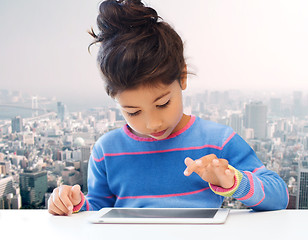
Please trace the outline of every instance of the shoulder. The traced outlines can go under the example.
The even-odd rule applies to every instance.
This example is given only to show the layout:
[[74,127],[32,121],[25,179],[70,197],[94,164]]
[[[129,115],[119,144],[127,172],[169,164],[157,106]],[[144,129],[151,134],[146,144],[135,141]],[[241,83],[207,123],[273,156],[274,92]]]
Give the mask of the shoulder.
[[97,152],[104,152],[108,151],[108,149],[112,148],[116,148],[116,147],[118,144],[117,143],[125,141],[125,134],[122,133],[124,133],[123,128],[119,128],[110,131],[102,135],[96,142],[94,146],[94,150]]
[[234,130],[231,127],[211,121],[202,119],[198,117],[196,117],[195,125],[194,130],[194,135],[202,137],[204,139],[208,139],[206,140],[210,143],[222,145],[224,143],[229,139],[233,137],[235,134]]
[[234,131],[231,127],[221,124],[211,121],[202,119],[198,117],[196,117],[196,123],[195,121],[196,127],[196,128],[201,130],[204,133],[212,135],[218,135],[216,134],[223,135],[227,135],[227,136],[233,133]]

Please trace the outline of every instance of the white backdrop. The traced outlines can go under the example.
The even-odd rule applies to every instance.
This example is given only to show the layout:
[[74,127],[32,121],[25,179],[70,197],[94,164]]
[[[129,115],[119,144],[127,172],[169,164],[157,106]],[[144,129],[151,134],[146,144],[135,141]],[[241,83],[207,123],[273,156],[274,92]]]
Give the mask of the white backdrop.
[[[190,78],[189,90],[194,90],[211,89],[209,90],[240,89],[302,90],[308,91],[308,13],[308,0],[260,0],[256,1],[238,0],[146,0],[146,4],[154,7],[162,18],[171,24],[182,37],[185,43],[185,53],[190,71],[194,72],[196,76]],[[95,25],[99,1],[95,0],[27,0],[0,0],[0,89],[22,90],[40,95],[53,96],[65,102],[69,101],[80,102],[91,101],[95,104],[105,101],[104,88],[99,76],[95,61],[95,46],[92,57],[87,51],[87,46],[91,42],[91,38],[86,32],[90,27]]]

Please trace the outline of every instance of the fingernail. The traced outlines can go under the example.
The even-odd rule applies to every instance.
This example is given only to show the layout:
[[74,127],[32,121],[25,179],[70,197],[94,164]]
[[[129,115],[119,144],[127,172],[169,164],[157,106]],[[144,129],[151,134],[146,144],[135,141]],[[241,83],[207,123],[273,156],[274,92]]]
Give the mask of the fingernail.
[[70,211],[74,208],[71,206],[69,206],[68,209]]
[[219,163],[219,160],[217,159],[213,159],[213,161],[211,162],[215,163]]
[[186,169],[184,172],[184,175],[188,175],[188,171]]
[[202,163],[202,161],[201,160],[197,160],[194,162],[198,165],[201,165]]

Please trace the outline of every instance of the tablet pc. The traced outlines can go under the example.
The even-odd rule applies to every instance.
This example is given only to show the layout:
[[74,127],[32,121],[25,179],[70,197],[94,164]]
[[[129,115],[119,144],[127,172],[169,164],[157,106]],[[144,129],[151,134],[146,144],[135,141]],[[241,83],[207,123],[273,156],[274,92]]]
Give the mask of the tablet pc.
[[229,209],[219,208],[103,208],[90,218],[91,223],[164,223],[199,224],[220,224],[225,222],[229,213]]

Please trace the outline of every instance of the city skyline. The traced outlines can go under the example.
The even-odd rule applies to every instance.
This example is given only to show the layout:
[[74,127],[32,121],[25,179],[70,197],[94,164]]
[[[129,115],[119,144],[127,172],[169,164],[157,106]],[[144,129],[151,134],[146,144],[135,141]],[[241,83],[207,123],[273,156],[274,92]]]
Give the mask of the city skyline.
[[[86,191],[86,169],[92,146],[100,136],[116,128],[122,127],[125,123],[119,109],[113,106],[107,106],[103,108],[95,108],[77,112],[68,112],[63,102],[53,102],[58,107],[55,111],[40,115],[34,111],[32,117],[27,118],[17,117],[7,120],[0,120],[0,208],[45,208],[47,199],[54,188],[62,183],[70,185],[81,184],[83,191]],[[308,121],[307,102],[303,98],[302,92],[292,92],[288,99],[276,98],[268,98],[262,103],[237,92],[210,91],[184,97],[184,112],[204,119],[230,126],[253,148],[259,158],[269,170],[273,170],[281,176],[288,186],[290,197],[289,208],[308,208],[307,176],[308,156]],[[242,203],[227,197],[222,207],[235,208],[245,208]],[[33,106],[39,105],[39,98],[33,98]]]
[[[189,71],[195,74],[189,75],[188,93],[201,89],[206,90],[225,90],[229,89],[254,90],[291,91],[295,90],[308,91],[308,71],[307,67],[308,46],[308,30],[305,26],[307,20],[308,2],[303,0],[289,1],[285,0],[261,1],[253,2],[241,0],[223,1],[207,1],[197,0],[190,4],[182,0],[178,1],[148,0],[144,2],[155,8],[160,16],[174,27],[182,37],[185,47],[185,54]],[[35,95],[54,97],[63,102],[78,102],[90,101],[94,103],[108,101],[96,64],[96,57],[97,47],[93,46],[89,55],[87,48],[92,39],[86,32],[92,27],[96,28],[96,19],[99,1],[95,0],[88,1],[74,0],[63,1],[57,0],[52,2],[31,0],[26,2],[3,0],[0,4],[0,27],[4,35],[0,40],[0,89],[19,90]]]
[[[55,111],[56,112],[58,108],[58,104],[64,105],[67,112],[81,112],[90,109],[110,107],[117,107],[116,103],[112,98],[106,97],[104,102],[93,102],[85,100],[81,100],[77,101],[73,100],[67,102],[54,98],[50,98],[43,96],[35,95],[35,96],[27,94],[21,91],[10,91],[6,89],[0,89],[0,120],[5,119],[10,120],[16,116],[21,115],[24,117],[30,117],[34,115]],[[183,98],[198,96],[206,96],[212,99],[220,95],[224,95],[228,98],[233,98],[237,100],[241,99],[247,102],[261,102],[268,105],[271,104],[277,104],[286,106],[290,106],[296,102],[303,102],[296,105],[301,107],[301,110],[297,107],[293,108],[297,111],[301,111],[304,116],[307,112],[308,104],[307,106],[308,98],[308,91],[287,91],[283,92],[263,91],[250,91],[250,92],[233,89],[232,90],[216,91],[206,90],[193,93],[191,92],[183,92]],[[214,99],[210,103],[215,104]],[[194,103],[197,105],[200,103],[196,102]],[[204,99],[200,99],[201,103]]]

